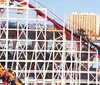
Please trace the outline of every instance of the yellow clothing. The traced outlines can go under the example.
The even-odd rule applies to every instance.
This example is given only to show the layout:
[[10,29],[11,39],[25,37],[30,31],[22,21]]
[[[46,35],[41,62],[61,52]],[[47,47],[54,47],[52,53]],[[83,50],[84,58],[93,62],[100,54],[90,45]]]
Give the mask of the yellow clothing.
[[22,83],[17,80],[15,83],[17,85],[24,85]]

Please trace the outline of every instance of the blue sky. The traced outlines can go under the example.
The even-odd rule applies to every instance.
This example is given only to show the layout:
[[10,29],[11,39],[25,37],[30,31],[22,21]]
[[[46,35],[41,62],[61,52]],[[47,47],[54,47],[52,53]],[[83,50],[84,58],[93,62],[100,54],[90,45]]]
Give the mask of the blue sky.
[[65,15],[65,13],[68,19],[69,14],[73,12],[90,12],[98,14],[100,14],[100,0],[38,0],[40,3],[52,11],[56,10],[55,11],[55,14],[62,18],[64,18]]

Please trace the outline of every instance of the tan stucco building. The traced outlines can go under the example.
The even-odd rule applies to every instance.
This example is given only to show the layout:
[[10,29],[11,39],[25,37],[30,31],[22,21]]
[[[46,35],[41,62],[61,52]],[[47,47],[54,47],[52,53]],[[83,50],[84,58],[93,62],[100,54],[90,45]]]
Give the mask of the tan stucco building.
[[81,29],[80,28],[85,30],[87,32],[85,33],[89,35],[89,37],[91,37],[95,35],[99,35],[99,15],[98,15],[94,13],[79,13],[75,12],[75,13],[70,14],[69,19],[69,29],[72,30],[74,31],[72,32],[77,32],[77,29]]

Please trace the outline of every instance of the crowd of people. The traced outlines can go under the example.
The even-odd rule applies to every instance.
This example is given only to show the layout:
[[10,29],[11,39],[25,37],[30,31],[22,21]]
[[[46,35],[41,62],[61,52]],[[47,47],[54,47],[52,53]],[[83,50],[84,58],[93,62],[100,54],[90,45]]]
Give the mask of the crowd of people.
[[22,81],[18,78],[16,76],[15,72],[10,69],[4,69],[4,68],[1,64],[0,67],[0,79],[2,80],[3,84],[4,85],[9,85],[7,84],[14,85],[23,85]]

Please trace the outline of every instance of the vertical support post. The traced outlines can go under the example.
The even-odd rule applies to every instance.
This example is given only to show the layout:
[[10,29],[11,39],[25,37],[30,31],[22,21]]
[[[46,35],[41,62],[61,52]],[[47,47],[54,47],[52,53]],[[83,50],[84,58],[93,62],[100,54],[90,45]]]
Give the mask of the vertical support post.
[[7,4],[6,6],[7,10],[7,20],[6,25],[7,23],[6,34],[6,62],[5,66],[7,69],[8,57],[8,33],[9,27],[8,29],[9,25],[9,2],[10,1],[6,0]]
[[62,80],[61,85],[65,85],[66,81],[65,83],[65,59],[66,61],[65,55],[66,43],[66,39],[65,28],[66,18],[66,14],[65,16],[63,26],[63,47],[62,60]]
[[81,74],[82,76],[81,70],[81,66],[82,64],[81,59],[82,47],[82,37],[80,35],[80,41],[79,39],[80,44],[80,48],[79,57],[79,85],[81,84]]
[[[27,66],[28,60],[27,62],[28,58],[27,59],[28,55],[28,23],[29,25],[28,19],[28,15],[29,11],[28,13],[29,8],[28,7],[28,3],[26,7],[28,8],[26,8],[27,12],[26,17],[27,21],[26,19],[26,30],[23,31],[26,31],[26,39],[25,44],[26,46],[25,53],[26,51],[25,62],[26,60],[25,65],[25,85],[28,85],[28,78],[29,80],[28,75],[29,74],[27,70],[28,70],[27,67],[28,69],[28,64]],[[26,1],[29,2],[29,0]]]
[[[90,75],[89,69],[90,65],[89,67],[90,63],[89,64],[90,56],[90,42],[88,45],[88,53],[87,51],[88,55],[88,58],[86,59],[88,59],[86,63],[87,67],[88,66],[87,68],[88,72],[87,71],[88,75],[88,85],[90,84],[90,76],[92,73]],[[87,65],[87,64],[88,64],[89,65]]]

